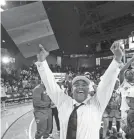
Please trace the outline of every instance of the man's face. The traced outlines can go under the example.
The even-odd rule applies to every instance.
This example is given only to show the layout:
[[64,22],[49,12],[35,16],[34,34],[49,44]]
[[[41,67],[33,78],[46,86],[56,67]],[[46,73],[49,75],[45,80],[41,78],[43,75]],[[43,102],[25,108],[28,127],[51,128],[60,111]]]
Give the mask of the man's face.
[[134,98],[130,97],[126,97],[127,103],[129,107],[134,109]]
[[78,102],[81,103],[88,97],[89,89],[89,84],[83,80],[79,80],[75,82],[72,87],[73,98]]
[[134,71],[132,70],[128,70],[130,71],[126,71],[125,76],[125,78],[129,81],[133,81],[134,79]]

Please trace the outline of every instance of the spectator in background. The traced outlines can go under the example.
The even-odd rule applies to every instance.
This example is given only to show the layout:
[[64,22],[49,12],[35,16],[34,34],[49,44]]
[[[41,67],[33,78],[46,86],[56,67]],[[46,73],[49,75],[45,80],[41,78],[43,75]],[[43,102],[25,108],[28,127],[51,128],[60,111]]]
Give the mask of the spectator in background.
[[120,81],[121,83],[120,90],[122,97],[121,109],[122,123],[123,121],[122,125],[125,121],[127,120],[125,120],[127,115],[127,111],[129,108],[126,101],[126,96],[128,95],[129,91],[129,89],[134,87],[134,72],[132,70],[128,70],[128,69],[133,61],[134,61],[134,56],[133,56],[128,63],[125,64],[120,73]]
[[22,79],[22,85],[24,89],[27,85],[28,84],[27,77],[25,77],[23,81]]
[[50,137],[54,138],[53,137],[52,133],[53,129],[53,118],[55,118],[55,120],[57,128],[57,134],[60,135],[60,125],[59,121],[58,112],[57,108],[53,102],[51,102],[52,114],[52,128],[50,133]]
[[12,86],[12,90],[15,92],[19,91],[18,90],[18,86],[16,84]]
[[44,138],[42,139],[47,139],[49,136],[50,132],[52,128],[52,111],[50,107],[51,105],[51,101],[48,95],[47,94],[46,89],[44,85],[44,84],[41,83],[35,87],[33,91],[33,101],[34,113],[35,119],[37,126],[37,130],[35,135],[35,139],[41,139],[42,136]]
[[119,93],[117,89],[115,92],[115,89],[112,95],[112,97],[109,103],[110,110],[109,117],[109,129],[111,133],[112,131],[111,132],[112,128],[113,123],[112,125],[114,119],[114,117],[116,122],[117,136],[120,137],[121,136],[120,131],[121,116],[120,105],[121,107],[121,98],[120,91]]
[[123,129],[126,134],[126,138],[129,139],[133,139],[134,137],[134,88],[131,88],[129,95],[126,97],[128,106],[129,106],[129,108],[127,116],[127,122],[126,126],[123,127]]
[[115,85],[113,93],[108,105],[107,106],[103,115],[103,138],[105,139],[109,128],[110,132],[108,133],[113,133],[112,127],[113,119],[114,117],[116,121],[117,132],[117,135],[120,136],[120,132],[119,134],[120,128],[120,122],[121,116],[120,109],[121,101],[121,97],[119,91],[117,90],[119,87],[119,80],[117,80]]
[[95,88],[95,83],[94,83],[92,79],[91,81],[91,74],[89,72],[85,72],[85,74],[84,74],[90,81],[89,88],[90,92],[90,96],[94,96],[95,92],[94,86]]
[[67,80],[65,81],[65,85],[67,89],[68,90],[66,90],[68,95],[71,97],[72,97],[72,94],[71,90],[72,86],[72,79],[73,79],[71,75],[69,75]]
[[7,86],[7,94],[12,94],[12,88],[9,83]]
[[6,110],[6,106],[5,102],[7,97],[6,98],[6,94],[7,90],[5,84],[4,86],[4,81],[5,80],[1,79],[1,89],[0,87],[1,91],[1,97],[2,105],[4,112]]
[[23,88],[22,81],[23,80],[19,80],[18,83],[18,88]]

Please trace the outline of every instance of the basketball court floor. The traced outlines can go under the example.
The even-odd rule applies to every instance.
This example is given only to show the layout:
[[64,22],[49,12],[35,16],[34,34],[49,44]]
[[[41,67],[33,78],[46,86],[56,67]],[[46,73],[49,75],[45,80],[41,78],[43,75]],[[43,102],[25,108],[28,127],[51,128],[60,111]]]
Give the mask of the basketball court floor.
[[[16,106],[8,108],[7,107],[7,111],[3,112],[2,111],[1,118],[1,133],[2,139],[33,139],[36,129],[36,125],[33,114],[33,109],[32,104],[24,104]],[[55,133],[57,132],[56,129],[55,120],[54,122],[54,126],[53,133],[54,139],[59,139],[58,135]]]

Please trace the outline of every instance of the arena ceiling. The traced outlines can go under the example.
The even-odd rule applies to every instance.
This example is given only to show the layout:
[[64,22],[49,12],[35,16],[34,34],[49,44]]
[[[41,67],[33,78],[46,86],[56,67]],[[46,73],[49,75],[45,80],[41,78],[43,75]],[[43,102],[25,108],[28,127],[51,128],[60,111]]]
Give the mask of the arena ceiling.
[[[106,51],[108,50],[110,46],[112,41],[116,39],[127,38],[134,29],[134,2],[132,1],[122,1],[124,2],[116,1],[84,1],[78,2],[74,1],[70,2],[47,1],[43,1],[43,4],[48,16],[51,25],[58,43],[60,50],[53,52],[55,53],[62,54],[83,53],[87,53],[91,54],[96,53],[96,44],[100,42],[102,43],[102,52]],[[5,42],[1,42],[2,46],[3,47],[8,49],[15,53],[18,53],[18,49],[13,41],[3,26],[2,27],[1,33],[2,39],[0,40],[5,40]],[[9,8],[8,9],[12,8],[31,3],[33,3],[29,1],[15,2],[8,1],[10,2],[7,2],[7,7],[2,7],[5,8]]]

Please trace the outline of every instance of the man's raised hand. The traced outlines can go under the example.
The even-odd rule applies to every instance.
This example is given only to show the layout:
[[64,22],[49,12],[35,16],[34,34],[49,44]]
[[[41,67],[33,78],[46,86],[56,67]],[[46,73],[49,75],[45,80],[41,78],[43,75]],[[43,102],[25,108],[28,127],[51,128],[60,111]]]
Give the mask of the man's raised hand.
[[121,62],[122,58],[124,54],[124,51],[121,45],[118,41],[115,41],[112,45],[110,49],[113,53],[115,57],[115,59],[117,62]]
[[46,60],[46,58],[49,54],[49,52],[45,50],[43,46],[40,44],[39,45],[39,49],[40,51],[38,55],[37,53],[37,58],[39,62],[44,62],[42,61]]

